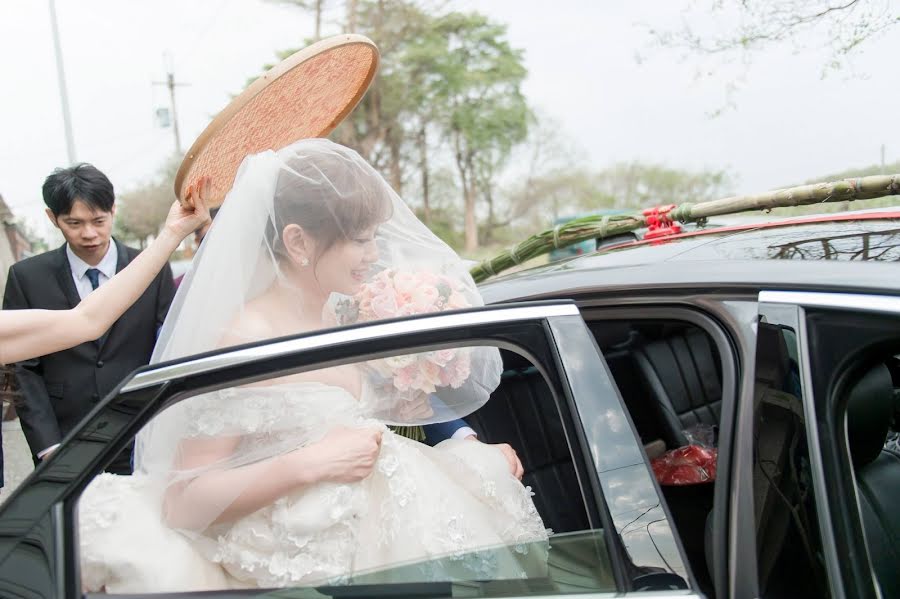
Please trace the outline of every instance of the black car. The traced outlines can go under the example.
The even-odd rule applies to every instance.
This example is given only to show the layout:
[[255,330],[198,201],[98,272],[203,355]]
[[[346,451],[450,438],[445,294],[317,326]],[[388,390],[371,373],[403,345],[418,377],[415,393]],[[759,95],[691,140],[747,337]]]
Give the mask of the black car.
[[[212,593],[201,596],[344,597],[519,597],[575,594],[698,597],[900,597],[900,458],[887,441],[897,429],[900,364],[900,211],[884,211],[708,230],[606,247],[594,253],[482,284],[489,307],[361,325],[222,350],[140,370],[97,406],[47,463],[40,466],[0,508],[0,594],[4,597],[80,597],[76,504],[82,490],[155,414],[197,393],[336,364],[451,347],[486,345],[499,347],[505,364],[501,382],[486,405],[467,419],[483,441],[510,443],[519,453],[545,525],[553,529],[547,578],[438,581],[417,580],[415,563],[361,577],[344,586]],[[694,484],[660,484],[650,459],[695,443],[698,429],[710,433],[703,443],[718,451],[714,469]]]

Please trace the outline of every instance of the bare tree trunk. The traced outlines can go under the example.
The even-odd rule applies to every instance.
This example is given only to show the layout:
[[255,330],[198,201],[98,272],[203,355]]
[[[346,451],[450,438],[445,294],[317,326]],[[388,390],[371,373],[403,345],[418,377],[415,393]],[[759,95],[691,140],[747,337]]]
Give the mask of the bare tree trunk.
[[426,226],[430,226],[431,218],[431,214],[429,194],[429,171],[428,160],[427,139],[426,124],[423,122],[419,130],[417,138],[420,159],[419,164],[420,168],[423,206],[423,219]]
[[484,192],[484,196],[488,206],[488,228],[484,236],[486,243],[489,243],[493,238],[494,229],[497,225],[492,186],[488,183],[485,188]]
[[464,246],[466,251],[473,251],[478,249],[478,235],[477,224],[475,216],[475,201],[474,186],[471,181],[472,175],[471,169],[472,163],[471,156],[464,156],[460,146],[459,133],[455,134],[456,156],[456,160],[461,180],[464,197],[464,230],[465,242]]
[[475,215],[475,194],[470,183],[465,186],[465,218],[464,222],[465,234],[465,247],[466,251],[475,251],[478,247],[478,230]]
[[391,185],[398,194],[402,196],[402,180],[401,145],[401,141],[396,133],[390,131],[387,136],[388,140],[390,157],[390,171]]

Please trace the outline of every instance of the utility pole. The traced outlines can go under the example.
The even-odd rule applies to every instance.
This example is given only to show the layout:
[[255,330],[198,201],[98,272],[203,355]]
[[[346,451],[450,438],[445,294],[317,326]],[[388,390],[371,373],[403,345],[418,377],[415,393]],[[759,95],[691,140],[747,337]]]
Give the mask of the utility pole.
[[152,83],[155,85],[163,85],[167,87],[169,91],[172,113],[172,119],[175,142],[175,150],[177,155],[181,156],[182,154],[176,107],[175,88],[178,86],[189,85],[185,83],[176,83],[171,62],[167,56],[167,74],[166,81],[156,81]]
[[322,18],[323,4],[324,0],[316,0],[315,7],[315,40],[318,41],[321,39],[321,22]]
[[885,144],[881,144],[880,152],[881,162],[881,173],[882,175],[886,174],[885,169]]
[[64,129],[66,140],[67,154],[70,165],[76,163],[76,155],[67,95],[67,90],[62,53],[59,37],[55,7],[55,0],[49,0],[49,7],[51,24],[51,28],[55,51],[57,70],[60,100],[63,116]]

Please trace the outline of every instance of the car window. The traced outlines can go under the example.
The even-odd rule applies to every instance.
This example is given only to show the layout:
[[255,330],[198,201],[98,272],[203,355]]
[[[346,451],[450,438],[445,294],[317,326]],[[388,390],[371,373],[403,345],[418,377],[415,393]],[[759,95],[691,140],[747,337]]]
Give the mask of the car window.
[[[81,585],[90,591],[133,592],[157,589],[161,577],[169,592],[238,586],[299,589],[323,585],[440,585],[430,592],[479,596],[612,592],[618,590],[611,557],[613,539],[591,512],[574,462],[582,459],[563,423],[564,402],[546,376],[547,367],[506,348],[454,345],[428,351],[360,361],[208,392],[183,399],[156,416],[138,437],[137,474],[129,480],[100,474],[80,498]],[[115,578],[116,563],[131,574]]]
[[780,319],[769,313],[758,322],[754,397],[753,470],[753,490],[759,588],[761,596],[829,597],[826,576],[822,562],[816,500],[813,492],[808,441],[803,403],[803,388],[799,371],[796,324],[790,318]]

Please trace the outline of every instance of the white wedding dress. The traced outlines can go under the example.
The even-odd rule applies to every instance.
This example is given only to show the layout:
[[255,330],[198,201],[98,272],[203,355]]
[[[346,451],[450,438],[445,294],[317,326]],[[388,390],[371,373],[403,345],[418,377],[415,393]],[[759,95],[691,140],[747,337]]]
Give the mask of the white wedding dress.
[[[104,474],[92,481],[79,505],[82,586],[88,591],[141,592],[346,583],[366,573],[407,564],[414,580],[476,580],[546,576],[547,533],[531,499],[531,492],[509,473],[507,462],[497,448],[471,441],[447,440],[433,448],[387,432],[373,473],[363,481],[351,484],[321,483],[279,499],[272,504],[234,522],[211,526],[201,533],[183,533],[165,527],[161,514],[161,486],[140,474],[129,477]],[[188,399],[181,408],[189,424],[188,436],[240,435],[241,448],[252,452],[255,446],[299,447],[319,439],[335,426],[381,425],[369,418],[366,400],[358,401],[344,389],[306,381],[269,387],[243,387]]]

